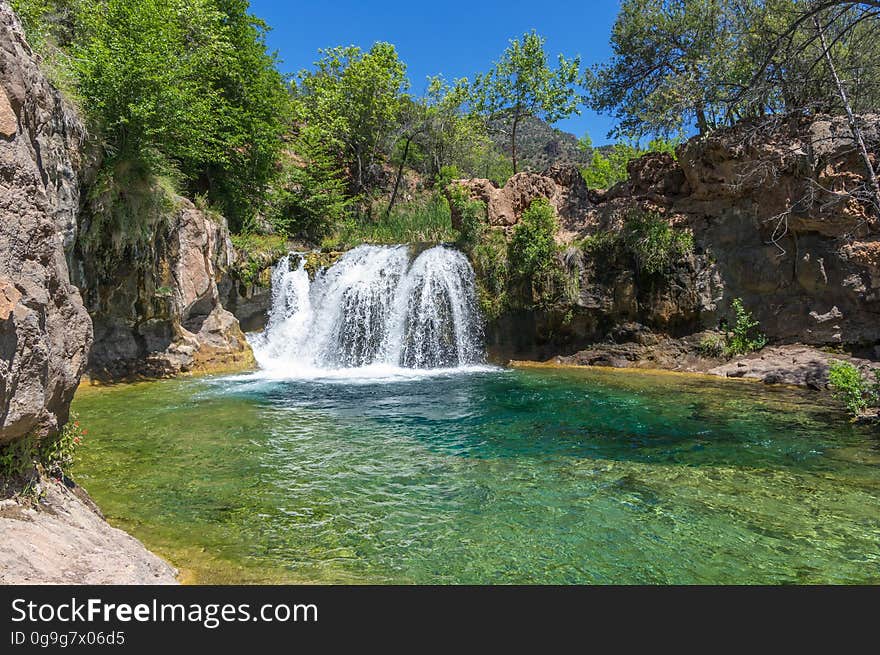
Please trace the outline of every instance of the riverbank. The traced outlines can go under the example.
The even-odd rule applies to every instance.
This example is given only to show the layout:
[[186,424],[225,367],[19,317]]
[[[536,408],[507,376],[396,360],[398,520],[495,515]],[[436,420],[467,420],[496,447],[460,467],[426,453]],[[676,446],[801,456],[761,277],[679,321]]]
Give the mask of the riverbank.
[[38,500],[11,498],[0,499],[0,533],[4,545],[0,549],[0,584],[177,584],[177,571],[147,549],[140,541],[107,523],[97,506],[80,486],[42,478],[34,495]]
[[749,354],[728,359],[699,356],[686,338],[679,340],[671,339],[651,344],[628,343],[618,344],[597,344],[571,355],[559,355],[543,361],[509,359],[509,365],[520,367],[529,366],[594,367],[624,370],[657,371],[751,380],[767,384],[804,387],[815,390],[827,390],[829,365],[833,361],[844,361],[850,363],[863,372],[880,369],[880,362],[836,352],[832,352],[801,344],[770,346]]

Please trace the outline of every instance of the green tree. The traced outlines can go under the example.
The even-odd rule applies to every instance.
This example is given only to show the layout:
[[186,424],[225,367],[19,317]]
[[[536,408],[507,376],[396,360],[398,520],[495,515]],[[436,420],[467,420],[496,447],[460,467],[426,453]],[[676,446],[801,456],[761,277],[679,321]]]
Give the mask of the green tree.
[[102,160],[109,175],[99,175],[103,186],[120,172],[138,171],[138,176],[165,175],[176,179],[190,194],[203,193],[229,216],[234,226],[243,224],[260,210],[264,192],[273,174],[287,109],[287,93],[274,57],[265,51],[265,25],[248,13],[248,3],[244,0],[16,0],[16,8],[23,13],[26,31],[55,67],[66,66],[62,78],[72,77],[74,91],[103,147]]
[[609,148],[600,149],[592,148],[588,134],[580,142],[590,148],[591,156],[590,163],[582,169],[582,175],[589,188],[607,189],[622,181],[628,179],[628,166],[629,162],[645,154],[652,152],[666,152],[675,157],[675,149],[680,142],[679,138],[671,139],[658,138],[652,139],[644,149],[637,144],[621,141]]
[[490,120],[503,119],[510,127],[511,156],[513,172],[517,173],[517,130],[523,119],[530,116],[540,118],[550,124],[579,112],[578,104],[580,99],[573,85],[579,78],[580,58],[568,59],[559,54],[557,67],[553,69],[549,66],[544,48],[545,39],[533,31],[523,35],[521,39],[514,39],[490,71],[476,76],[473,88],[472,104],[475,110]]
[[409,85],[405,73],[405,66],[399,59],[393,45],[379,42],[366,53],[356,47],[338,47],[320,51],[321,57],[315,64],[314,70],[300,72],[295,90],[295,101],[301,104],[302,119],[318,131],[327,148],[335,153],[343,169],[347,171],[352,181],[352,194],[361,194],[375,184],[379,176],[377,168],[390,149],[396,123],[403,106],[404,94]]
[[425,154],[426,162],[422,172],[430,179],[434,179],[444,167],[455,167],[470,174],[477,174],[492,144],[488,136],[485,123],[481,118],[465,110],[470,91],[468,79],[458,79],[449,84],[441,76],[430,78],[427,90],[422,103],[425,109],[425,128],[416,138],[417,144]]
[[595,67],[586,76],[591,108],[600,112],[613,114],[618,122],[614,131],[615,135],[636,138],[648,133],[671,134],[680,132],[685,125],[696,124],[701,134],[717,125],[720,119],[719,102],[722,92],[721,83],[731,62],[729,51],[730,16],[721,0],[624,0],[612,30],[611,45],[614,54],[609,62]]
[[189,162],[191,169],[186,171],[192,192],[204,192],[222,208],[234,225],[243,226],[261,210],[267,188],[274,175],[285,132],[289,127],[291,108],[287,84],[278,70],[278,62],[274,54],[268,52],[265,39],[268,28],[264,22],[248,13],[248,0],[213,0],[222,15],[222,35],[228,44],[222,52],[227,56],[210,59],[214,69],[202,72],[219,93],[220,101],[213,109],[220,117],[216,138],[222,145],[220,155],[206,160]]
[[352,202],[347,193],[347,181],[334,156],[324,146],[321,132],[314,126],[300,122],[291,136],[291,149],[281,155],[281,171],[271,186],[267,200],[267,218],[277,232],[291,238],[301,238],[316,241],[328,234],[335,225],[343,221]]
[[611,34],[612,58],[586,74],[590,108],[616,117],[615,135],[634,138],[647,134],[671,134],[694,124],[702,133],[743,120],[790,112],[811,113],[845,111],[848,103],[855,112],[872,110],[880,100],[880,53],[874,45],[880,35],[880,3],[837,0],[624,0]]

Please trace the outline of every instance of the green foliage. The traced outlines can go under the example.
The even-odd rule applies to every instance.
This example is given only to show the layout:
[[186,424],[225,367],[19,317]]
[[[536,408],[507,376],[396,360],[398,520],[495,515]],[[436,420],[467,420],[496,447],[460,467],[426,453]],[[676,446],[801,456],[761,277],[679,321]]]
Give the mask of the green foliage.
[[880,373],[875,371],[876,380],[873,384],[863,377],[859,369],[850,363],[838,360],[831,360],[829,368],[829,385],[835,398],[844,404],[851,415],[855,417],[871,406],[877,403],[880,390]]
[[634,257],[638,270],[648,275],[661,273],[669,269],[673,264],[693,251],[694,246],[692,233],[686,230],[677,230],[671,227],[668,222],[661,217],[648,213],[634,213],[629,216],[624,229],[624,242],[627,249]]
[[474,83],[471,102],[476,111],[489,119],[501,118],[511,124],[511,145],[513,173],[517,172],[516,144],[517,128],[525,117],[538,117],[551,124],[561,119],[579,113],[579,98],[573,86],[579,77],[580,58],[569,60],[560,54],[556,69],[549,68],[544,47],[545,39],[533,31],[511,41],[499,60],[489,72],[477,76]]
[[457,242],[463,250],[470,252],[482,241],[488,227],[486,220],[486,205],[481,201],[471,199],[462,187],[454,185],[448,187],[449,203],[453,206],[460,217],[460,224]]
[[296,154],[283,157],[282,169],[268,192],[266,216],[276,231],[290,238],[301,238],[316,241],[327,235],[335,225],[343,221],[354,200],[347,195],[347,182],[343,173],[332,156],[323,146],[317,129],[310,125],[303,125],[294,139],[293,148]]
[[89,264],[99,275],[111,275],[115,267],[128,256],[144,249],[152,242],[156,228],[171,215],[176,206],[177,198],[177,181],[171,177],[154,175],[139,158],[128,160],[118,158],[100,169],[87,194],[85,206],[81,215],[78,239],[78,245]]
[[71,414],[70,419],[57,436],[51,439],[40,441],[38,454],[39,460],[47,474],[56,479],[61,479],[70,472],[74,464],[76,451],[81,444],[87,434],[86,430],[80,427],[80,423],[76,414]]
[[320,51],[321,57],[315,64],[313,71],[300,71],[294,90],[294,100],[297,106],[297,116],[315,131],[315,143],[321,142],[328,153],[351,178],[353,194],[361,194],[376,182],[377,166],[391,147],[393,128],[403,108],[404,94],[408,87],[404,66],[392,44],[379,42],[366,52],[356,47],[338,47]]
[[690,231],[675,229],[661,216],[651,213],[634,211],[628,215],[621,232],[602,231],[588,237],[582,244],[583,249],[595,259],[613,260],[624,256],[630,258],[638,271],[646,276],[665,273],[678,261],[693,251],[694,246],[693,237]]
[[629,162],[645,154],[653,152],[665,152],[675,156],[675,149],[680,142],[679,138],[673,139],[654,138],[650,141],[645,149],[630,143],[620,142],[609,148],[602,149],[592,148],[589,136],[585,135],[581,142],[582,146],[591,153],[591,160],[589,165],[583,168],[582,175],[589,188],[607,189],[628,178],[627,166]]
[[558,229],[558,223],[553,206],[545,198],[538,198],[532,202],[528,209],[524,212],[519,222],[514,226],[508,248],[508,256],[512,273],[523,278],[533,277],[554,267],[557,259],[557,247],[555,241],[555,236]]
[[765,335],[759,331],[760,325],[744,307],[741,299],[736,298],[731,302],[736,318],[734,328],[726,332],[726,341],[725,354],[729,357],[740,355],[759,350],[765,346],[767,342]]
[[281,235],[262,235],[251,233],[232,235],[231,239],[237,252],[236,275],[244,284],[249,285],[261,284],[261,274],[289,252],[286,238]]
[[18,0],[17,5],[26,17],[26,28],[40,43],[62,52],[93,131],[102,137],[104,172],[113,176],[122,161],[128,167],[143,169],[148,175],[170,176],[191,193],[204,192],[238,227],[258,212],[280,148],[288,97],[274,58],[265,51],[265,25],[247,13],[247,0],[100,0]]
[[37,457],[37,450],[35,438],[28,436],[0,445],[0,477],[6,480],[25,477],[33,473]]
[[549,306],[567,295],[570,285],[561,263],[559,249],[555,241],[555,237],[558,230],[558,223],[553,206],[543,197],[534,200],[513,228],[507,250],[508,271],[511,280],[531,291],[531,302],[543,306]]
[[477,284],[478,299],[484,318],[490,321],[496,320],[507,306],[508,298],[508,283],[509,277],[507,257],[507,242],[503,231],[490,229],[483,233],[481,240],[471,249],[471,260],[474,267]]
[[707,122],[706,114],[720,93],[719,84],[730,61],[725,43],[727,32],[721,0],[680,0],[673,2],[658,0],[624,0],[612,30],[611,44],[614,55],[609,63],[595,68],[587,75],[587,85],[591,95],[591,109],[605,113],[613,112],[618,121],[615,133],[620,136],[638,137],[646,133],[670,134],[679,132],[684,125],[698,123],[702,132]]
[[676,134],[684,127],[695,125],[702,133],[742,120],[789,112],[838,112],[843,105],[830,75],[812,17],[816,17],[826,34],[832,57],[844,74],[844,85],[857,112],[872,111],[880,98],[880,55],[874,46],[880,33],[880,20],[872,3],[842,2],[815,3],[796,0],[623,0],[611,36],[613,55],[609,62],[595,67],[585,77],[592,110],[613,114],[617,121],[614,134],[634,138],[647,134]]
[[0,477],[6,480],[29,477],[34,473],[38,464],[51,477],[59,479],[68,474],[73,467],[76,451],[88,432],[81,428],[76,414],[71,414],[70,419],[57,435],[51,438],[39,439],[31,435],[0,445]]
[[451,242],[456,239],[456,234],[451,225],[450,207],[444,197],[435,196],[427,200],[395,205],[390,214],[380,213],[375,220],[353,216],[337,226],[336,232],[322,242],[322,248],[339,249],[347,249],[363,243],[382,244],[411,243],[434,243]]
[[468,176],[460,173],[456,177],[475,176],[495,154],[484,121],[464,108],[469,99],[469,85],[467,79],[459,79],[449,84],[440,76],[430,78],[425,96],[413,103],[414,112],[408,125],[404,126],[402,132],[413,136],[412,166],[428,180],[444,177],[443,171],[450,168],[468,172]]
[[441,167],[434,180],[434,187],[437,189],[443,190],[447,188],[452,181],[452,180],[461,179],[465,177],[461,170],[456,165],[447,165]]
[[720,358],[725,356],[727,341],[724,335],[718,334],[711,334],[704,337],[700,342],[698,346],[698,350],[702,356],[712,358]]

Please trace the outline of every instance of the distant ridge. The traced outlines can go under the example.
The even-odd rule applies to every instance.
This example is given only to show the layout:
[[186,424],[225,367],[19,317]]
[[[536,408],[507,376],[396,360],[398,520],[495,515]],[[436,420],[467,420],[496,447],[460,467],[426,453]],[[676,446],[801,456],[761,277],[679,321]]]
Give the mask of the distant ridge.
[[[554,164],[572,164],[583,166],[589,163],[590,156],[579,148],[577,138],[572,134],[555,128],[538,118],[528,117],[519,124],[517,135],[517,151],[520,171],[542,171]],[[490,122],[490,135],[496,146],[507,156],[511,155],[510,134],[508,121],[501,119]]]

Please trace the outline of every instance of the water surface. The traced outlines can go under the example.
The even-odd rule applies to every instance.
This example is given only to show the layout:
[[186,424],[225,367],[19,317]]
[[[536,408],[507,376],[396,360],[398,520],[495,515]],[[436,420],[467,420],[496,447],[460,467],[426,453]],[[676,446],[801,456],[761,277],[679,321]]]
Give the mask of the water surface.
[[684,376],[589,370],[473,370],[469,372],[372,374],[305,379],[274,379],[256,374],[222,378],[182,379],[80,391],[73,407],[90,433],[75,474],[113,522],[134,534],[197,582],[449,583],[880,583],[880,446],[876,434],[853,426],[818,394]]

